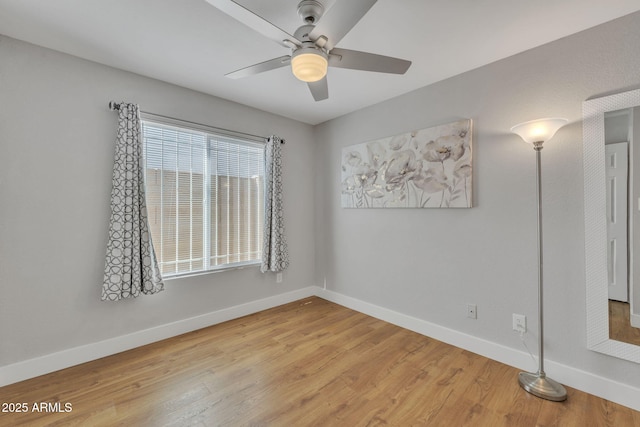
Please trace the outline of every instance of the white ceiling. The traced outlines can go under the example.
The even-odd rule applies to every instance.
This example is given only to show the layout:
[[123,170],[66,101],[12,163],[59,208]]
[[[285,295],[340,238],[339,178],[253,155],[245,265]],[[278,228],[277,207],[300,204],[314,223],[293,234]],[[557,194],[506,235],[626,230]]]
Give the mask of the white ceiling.
[[[276,57],[289,54],[288,50],[229,17],[203,0],[0,0],[0,33],[18,39],[248,105],[311,124],[317,124],[526,50],[630,13],[640,10],[639,0],[379,0],[356,26],[338,43],[338,47],[369,52],[411,60],[413,64],[404,76],[329,68],[329,99],[315,103],[305,84],[295,79],[287,67],[238,80],[223,77],[225,73]],[[296,12],[297,0],[237,0],[241,4],[290,33],[302,24]],[[337,0],[319,0],[328,8]]]

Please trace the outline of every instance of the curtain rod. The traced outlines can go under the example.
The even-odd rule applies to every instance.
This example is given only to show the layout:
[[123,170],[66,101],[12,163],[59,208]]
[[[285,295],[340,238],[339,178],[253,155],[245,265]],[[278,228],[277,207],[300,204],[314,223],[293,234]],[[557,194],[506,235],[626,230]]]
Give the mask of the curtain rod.
[[[249,136],[255,138],[259,138],[265,140],[269,138],[259,135],[255,135],[243,132],[236,131],[217,127],[208,125],[205,125],[189,121],[156,114],[143,111],[140,111],[141,113],[160,118],[171,120],[178,120],[182,122],[192,124],[194,125],[207,127],[219,131],[238,135],[242,135]],[[111,100],[108,105],[111,111],[120,110],[120,104]],[[281,138],[281,144],[285,144],[285,140]]]

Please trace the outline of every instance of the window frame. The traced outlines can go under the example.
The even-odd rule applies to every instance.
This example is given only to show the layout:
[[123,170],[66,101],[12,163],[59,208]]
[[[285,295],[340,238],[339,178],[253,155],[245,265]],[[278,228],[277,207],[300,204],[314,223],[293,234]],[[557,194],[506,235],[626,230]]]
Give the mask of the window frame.
[[[144,128],[145,122],[153,125],[166,126],[184,129],[186,132],[202,133],[206,134],[206,142],[207,148],[211,137],[217,137],[225,139],[236,139],[249,145],[256,144],[264,146],[267,138],[261,136],[238,132],[165,116],[141,112],[140,119],[141,140],[143,147],[145,193],[147,193],[147,182],[146,153]],[[261,266],[262,260],[258,259],[224,264],[217,266],[212,266],[209,258],[213,256],[211,236],[211,210],[206,208],[206,214],[203,210],[203,221],[205,230],[204,234],[208,235],[209,244],[203,243],[203,269],[170,273],[162,273],[163,280],[169,280],[234,270],[239,270],[251,267],[255,268]],[[209,191],[204,200],[209,200],[211,192],[209,187]],[[262,227],[264,227],[264,214],[260,219]],[[161,264],[160,255],[156,252],[159,264]],[[264,180],[263,182],[262,194],[264,202]],[[263,181],[265,172],[263,167],[262,173]],[[259,250],[261,255],[263,250],[261,246]],[[149,231],[151,234],[151,227],[149,223]]]

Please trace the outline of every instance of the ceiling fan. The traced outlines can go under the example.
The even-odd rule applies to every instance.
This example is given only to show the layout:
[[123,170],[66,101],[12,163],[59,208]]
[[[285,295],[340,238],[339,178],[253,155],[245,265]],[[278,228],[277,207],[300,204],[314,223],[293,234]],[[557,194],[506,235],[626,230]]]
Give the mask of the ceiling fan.
[[291,35],[233,0],[205,0],[210,4],[244,24],[281,45],[291,49],[291,54],[276,58],[234,71],[225,75],[231,78],[241,78],[290,65],[293,73],[297,78],[307,83],[315,101],[328,99],[327,66],[332,67],[397,74],[404,74],[411,65],[411,61],[359,51],[337,48],[335,46],[369,10],[378,0],[339,0],[324,14],[324,5],[314,0],[304,0],[299,3],[297,10],[304,23]]

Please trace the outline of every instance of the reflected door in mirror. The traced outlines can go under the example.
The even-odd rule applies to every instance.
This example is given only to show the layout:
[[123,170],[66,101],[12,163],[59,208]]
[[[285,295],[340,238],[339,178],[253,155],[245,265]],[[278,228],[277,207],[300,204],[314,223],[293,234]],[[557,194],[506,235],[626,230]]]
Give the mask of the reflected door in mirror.
[[628,233],[627,218],[628,194],[627,190],[628,174],[628,143],[607,144],[605,148],[607,189],[607,223],[608,289],[609,299],[624,302],[628,302],[628,252],[627,239]]

